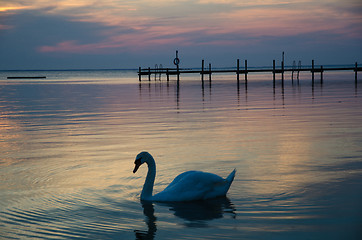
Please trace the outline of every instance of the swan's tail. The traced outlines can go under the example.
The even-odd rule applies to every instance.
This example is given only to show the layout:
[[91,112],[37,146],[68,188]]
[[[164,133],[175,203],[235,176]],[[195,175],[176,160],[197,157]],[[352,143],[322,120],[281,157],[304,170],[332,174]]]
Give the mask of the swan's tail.
[[236,169],[234,169],[229,175],[226,179],[226,181],[230,182],[230,185],[234,179],[236,171]]
[[227,193],[234,179],[236,171],[236,169],[234,169],[229,175],[227,178],[220,182],[218,182],[213,186],[215,187],[210,189],[212,189],[212,191],[206,194],[203,199],[208,199],[217,197],[226,196]]
[[236,173],[236,169],[234,169],[229,175],[226,179],[227,185],[226,183],[225,190],[225,194],[226,194],[230,187],[234,179]]

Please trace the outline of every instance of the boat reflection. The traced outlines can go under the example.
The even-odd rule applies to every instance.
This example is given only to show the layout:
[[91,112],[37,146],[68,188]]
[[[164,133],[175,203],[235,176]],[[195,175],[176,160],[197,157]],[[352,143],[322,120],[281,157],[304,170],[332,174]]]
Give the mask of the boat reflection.
[[157,228],[156,222],[157,218],[154,213],[154,204],[161,206],[168,207],[171,212],[176,216],[181,219],[185,220],[184,225],[187,227],[209,227],[208,222],[215,219],[223,218],[225,212],[226,213],[231,214],[234,219],[236,216],[236,210],[230,200],[226,197],[217,198],[203,201],[181,202],[154,203],[146,201],[141,201],[145,217],[145,221],[147,225],[148,229],[147,231],[135,230],[136,239],[154,239],[156,234]]

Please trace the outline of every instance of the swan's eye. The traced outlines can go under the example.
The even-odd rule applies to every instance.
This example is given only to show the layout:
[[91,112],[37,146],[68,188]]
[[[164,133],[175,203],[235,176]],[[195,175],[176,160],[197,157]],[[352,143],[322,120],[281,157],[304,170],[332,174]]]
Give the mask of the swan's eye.
[[141,161],[142,157],[141,157],[135,160],[135,164],[137,164],[138,161],[140,165]]

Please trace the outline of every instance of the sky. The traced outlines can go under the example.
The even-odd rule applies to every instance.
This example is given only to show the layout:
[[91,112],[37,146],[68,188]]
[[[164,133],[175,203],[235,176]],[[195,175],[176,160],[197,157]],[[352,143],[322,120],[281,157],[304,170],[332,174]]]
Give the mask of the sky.
[[248,66],[271,66],[273,60],[280,61],[285,51],[285,65],[301,60],[303,64],[309,64],[313,58],[316,64],[347,64],[362,63],[362,0],[356,0],[156,0],[8,0],[0,0],[0,70],[67,69],[109,69],[146,67],[161,64],[165,67],[172,67],[176,49],[179,50],[180,67],[191,67],[200,66],[202,59],[216,67],[231,67],[236,65],[236,59],[248,59]]

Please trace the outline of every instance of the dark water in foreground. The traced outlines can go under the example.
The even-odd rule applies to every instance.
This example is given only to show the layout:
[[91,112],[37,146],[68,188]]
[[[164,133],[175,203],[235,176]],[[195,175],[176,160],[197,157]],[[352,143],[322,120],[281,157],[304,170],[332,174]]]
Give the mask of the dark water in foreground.
[[[179,83],[174,82],[144,81],[139,85],[135,73],[104,72],[71,74],[59,72],[57,76],[41,80],[0,80],[0,238],[9,239],[195,239],[362,239],[362,87],[354,85],[353,76],[337,76],[325,77],[325,83],[311,86],[309,79],[293,85],[288,81],[282,91],[279,81],[274,91],[270,80],[249,81],[247,88],[242,81],[238,87],[234,77],[224,76],[210,84],[206,80],[203,87],[197,77]],[[190,203],[141,203],[139,197],[147,169],[143,165],[136,174],[132,174],[134,157],[142,150],[152,152],[158,166],[154,192],[160,191],[180,173],[189,170],[201,170],[215,173],[225,177],[235,168],[238,172],[226,198]]]

